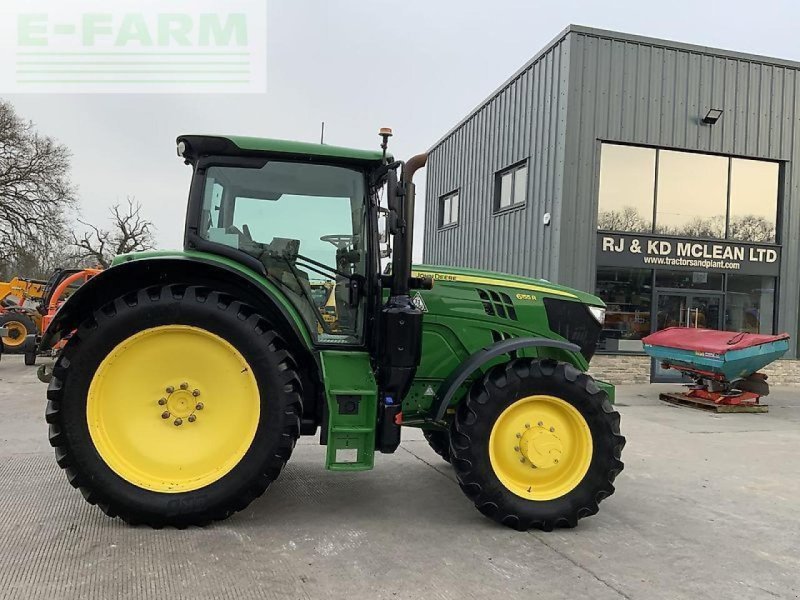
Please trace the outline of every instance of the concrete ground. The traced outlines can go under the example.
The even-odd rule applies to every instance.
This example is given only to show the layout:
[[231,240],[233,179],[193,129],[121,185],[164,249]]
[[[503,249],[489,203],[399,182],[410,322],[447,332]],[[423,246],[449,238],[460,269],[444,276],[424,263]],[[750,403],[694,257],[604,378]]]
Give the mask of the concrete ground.
[[0,371],[0,598],[239,598],[339,598],[444,599],[483,598],[700,599],[798,598],[800,591],[800,389],[776,389],[769,398],[770,414],[718,415],[664,405],[656,399],[661,386],[630,386],[619,389],[618,404],[628,444],[622,457],[627,467],[617,480],[617,493],[602,504],[600,513],[571,530],[520,533],[500,527],[479,514],[459,491],[451,468],[439,459],[416,432],[409,432],[395,456],[378,456],[374,472],[337,474],[323,470],[324,450],[311,438],[302,439],[283,475],[269,491],[241,514],[204,529],[155,531],[127,526],[84,502],[55,464],[43,419],[45,387],[19,357],[3,356]]

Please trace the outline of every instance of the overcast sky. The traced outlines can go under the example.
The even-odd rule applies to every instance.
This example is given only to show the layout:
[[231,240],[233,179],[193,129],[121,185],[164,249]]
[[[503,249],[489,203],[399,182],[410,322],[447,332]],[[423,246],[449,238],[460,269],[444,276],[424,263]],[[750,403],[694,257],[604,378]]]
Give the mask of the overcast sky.
[[[800,3],[789,1],[652,1],[424,0],[268,0],[267,94],[260,95],[7,95],[22,116],[35,122],[41,132],[56,138],[72,149],[73,182],[78,186],[83,215],[94,222],[105,218],[108,205],[131,194],[143,203],[146,215],[156,223],[160,247],[180,247],[190,169],[175,156],[174,138],[181,133],[241,134],[318,142],[321,120],[326,122],[326,143],[359,147],[377,147],[379,127],[392,126],[395,136],[391,142],[394,155],[404,158],[427,148],[570,23],[784,58],[800,60]],[[417,234],[416,257],[421,256],[421,236]]]

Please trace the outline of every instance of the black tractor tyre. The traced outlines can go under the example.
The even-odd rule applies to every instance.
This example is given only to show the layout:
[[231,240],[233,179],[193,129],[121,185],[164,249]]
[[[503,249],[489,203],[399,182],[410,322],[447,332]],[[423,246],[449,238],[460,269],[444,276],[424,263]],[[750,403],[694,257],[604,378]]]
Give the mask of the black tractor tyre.
[[[46,420],[49,424],[49,441],[54,448],[58,465],[65,470],[69,483],[80,491],[85,499],[111,517],[118,516],[131,525],[145,524],[154,528],[200,526],[223,519],[243,509],[263,493],[278,476],[289,459],[298,438],[302,408],[302,389],[295,360],[287,350],[284,342],[265,319],[248,306],[226,294],[200,286],[169,285],[145,289],[121,297],[98,309],[74,332],[55,363],[47,394]],[[87,394],[96,370],[103,360],[121,341],[149,328],[175,324],[187,325],[206,330],[224,339],[240,352],[250,365],[258,387],[261,408],[255,435],[249,448],[236,465],[222,477],[199,489],[176,493],[155,492],[136,485],[117,475],[104,461],[93,444],[87,421]]]
[[[451,461],[462,490],[482,514],[504,525],[522,531],[533,528],[551,532],[556,527],[575,527],[579,519],[598,513],[598,503],[615,492],[613,482],[624,466],[620,459],[625,440],[619,429],[620,417],[610,404],[606,393],[599,388],[592,378],[571,365],[549,359],[526,359],[513,360],[494,367],[474,383],[457,409],[451,432]],[[566,401],[581,413],[591,433],[593,450],[590,466],[579,484],[563,496],[545,501],[536,501],[524,498],[510,491],[495,474],[489,456],[489,439],[496,420],[504,410],[521,398],[539,394],[554,396]]]
[[450,454],[450,436],[448,432],[439,430],[423,430],[423,434],[431,449],[444,460],[449,463],[451,459]]
[[15,335],[22,336],[21,342],[17,342],[17,337],[12,345],[10,336],[5,339],[4,352],[11,354],[17,354],[24,353],[27,346],[26,341],[27,335],[37,333],[37,328],[35,322],[27,315],[21,312],[15,311],[0,314],[0,329],[10,322],[19,323],[26,331],[22,333],[15,331]]

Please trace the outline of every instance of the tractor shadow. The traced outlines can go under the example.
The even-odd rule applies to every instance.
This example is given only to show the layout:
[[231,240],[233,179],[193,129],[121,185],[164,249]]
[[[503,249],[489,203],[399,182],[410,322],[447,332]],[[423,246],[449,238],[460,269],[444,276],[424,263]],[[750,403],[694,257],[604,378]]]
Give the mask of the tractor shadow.
[[[425,447],[424,462],[401,448],[392,456],[376,455],[376,463],[373,471],[353,472],[331,472],[324,469],[324,448],[300,444],[278,480],[257,500],[247,509],[232,518],[231,522],[242,520],[249,524],[268,527],[287,522],[303,523],[310,527],[328,528],[332,522],[348,523],[354,527],[377,521],[409,521],[420,527],[445,522],[455,526],[469,523],[473,525],[488,521],[478,513],[449,474],[452,468]],[[421,454],[422,444],[412,442],[414,454]]]

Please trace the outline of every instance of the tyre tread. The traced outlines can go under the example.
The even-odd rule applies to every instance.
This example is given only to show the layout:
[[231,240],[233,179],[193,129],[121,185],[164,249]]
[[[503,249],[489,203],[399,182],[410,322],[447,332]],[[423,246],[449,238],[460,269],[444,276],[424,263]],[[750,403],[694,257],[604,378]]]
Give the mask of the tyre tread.
[[[609,402],[607,394],[601,390],[590,376],[570,364],[549,359],[519,358],[491,368],[483,377],[476,380],[457,409],[452,426],[450,451],[456,476],[462,490],[481,513],[502,524],[518,530],[538,529],[551,532],[555,527],[575,527],[579,519],[597,514],[600,502],[614,493],[613,482],[624,466],[620,458],[626,441],[620,432],[620,417]],[[564,384],[578,386],[591,397],[593,405],[601,409],[594,414],[602,425],[602,434],[613,453],[602,462],[602,474],[589,472],[579,486],[590,483],[587,493],[575,494],[568,511],[554,515],[544,511],[538,514],[533,501],[523,501],[504,488],[500,493],[487,488],[487,475],[478,468],[481,449],[473,440],[487,406],[517,393],[521,385],[527,380],[554,379]]]
[[289,459],[299,437],[302,408],[302,388],[295,362],[282,339],[263,318],[257,317],[258,327],[253,327],[253,333],[266,341],[265,346],[279,355],[279,374],[286,399],[285,409],[275,412],[283,414],[284,420],[277,450],[269,463],[264,466],[262,475],[249,483],[245,491],[229,499],[227,503],[211,507],[206,510],[176,517],[145,515],[116,504],[100,489],[96,489],[89,474],[81,473],[72,459],[69,444],[62,432],[63,425],[61,408],[65,391],[64,383],[69,376],[71,363],[70,358],[79,348],[83,339],[100,324],[131,308],[147,302],[157,302],[163,298],[168,298],[205,303],[213,296],[212,303],[221,311],[235,310],[237,318],[244,320],[255,317],[255,310],[222,293],[198,286],[180,286],[173,285],[142,289],[135,293],[118,298],[95,311],[74,333],[53,368],[53,376],[47,391],[48,402],[45,417],[49,427],[49,440],[54,449],[58,465],[65,471],[69,483],[80,491],[89,504],[95,504],[109,517],[119,517],[129,525],[145,525],[157,529],[167,526],[183,529],[189,526],[202,526],[224,519],[248,506],[252,501],[261,496],[278,476]]

